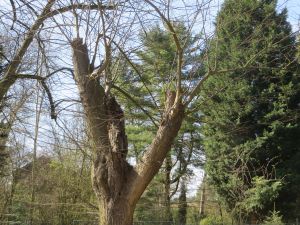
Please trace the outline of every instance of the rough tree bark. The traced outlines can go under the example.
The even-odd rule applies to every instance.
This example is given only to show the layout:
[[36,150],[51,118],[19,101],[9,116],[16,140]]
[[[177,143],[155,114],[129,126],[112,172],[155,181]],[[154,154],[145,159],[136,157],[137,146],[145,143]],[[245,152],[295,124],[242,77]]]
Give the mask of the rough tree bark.
[[151,144],[148,148],[139,164],[134,168],[126,161],[127,151],[127,137],[125,133],[124,113],[114,97],[110,93],[106,93],[98,78],[91,79],[90,74],[94,71],[90,71],[90,63],[87,46],[83,43],[82,39],[78,38],[72,41],[74,72],[76,81],[85,113],[94,150],[94,156],[92,177],[93,183],[93,187],[99,202],[100,225],[131,225],[133,221],[133,213],[137,202],[142,194],[161,166],[180,128],[184,115],[184,108],[180,101],[175,101],[176,93],[169,91],[166,95],[165,110],[156,135]]

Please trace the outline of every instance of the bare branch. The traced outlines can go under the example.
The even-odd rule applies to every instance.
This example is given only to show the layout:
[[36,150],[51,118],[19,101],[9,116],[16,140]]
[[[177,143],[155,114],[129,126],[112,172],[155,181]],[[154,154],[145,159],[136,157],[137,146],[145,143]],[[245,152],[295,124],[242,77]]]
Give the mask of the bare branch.
[[131,95],[124,90],[119,87],[115,85],[112,85],[112,88],[116,89],[118,91],[124,95],[124,96],[130,100],[145,113],[149,118],[155,127],[158,128],[158,126],[155,121],[153,117],[149,114],[149,112],[142,107]]
[[13,0],[10,0],[10,3],[12,7],[13,19],[11,27],[11,30],[13,30],[14,24],[15,23],[17,19],[16,10],[15,4]]
[[158,7],[149,0],[145,0],[159,15],[163,21],[166,25],[168,29],[171,33],[173,37],[174,41],[176,45],[177,51],[177,84],[176,99],[175,103],[180,102],[181,102],[182,96],[181,78],[182,76],[183,56],[183,50],[179,39],[174,27],[169,19],[167,19]]

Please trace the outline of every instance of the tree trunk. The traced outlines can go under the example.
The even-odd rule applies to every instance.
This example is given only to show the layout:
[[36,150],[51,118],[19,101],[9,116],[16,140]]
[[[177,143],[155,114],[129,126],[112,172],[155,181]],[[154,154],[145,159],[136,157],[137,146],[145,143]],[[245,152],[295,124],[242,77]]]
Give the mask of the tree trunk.
[[178,221],[180,225],[186,225],[187,213],[187,208],[186,193],[186,186],[185,181],[182,181],[181,186],[180,194],[179,198],[179,202],[178,217]]
[[205,204],[206,198],[205,200],[206,194],[206,172],[203,177],[202,184],[201,192],[200,197],[200,202],[199,215],[203,217],[205,213]]
[[172,163],[171,155],[169,152],[165,160],[165,176],[164,187],[165,191],[164,196],[165,200],[165,219],[170,222],[173,221],[171,209],[171,201],[170,197],[171,193],[171,180],[170,175],[171,177]]
[[8,124],[0,122],[0,176],[4,176],[5,174],[5,167],[7,164],[7,160],[9,156],[9,154],[6,148],[6,145],[7,143],[10,130],[10,126]]
[[94,154],[92,174],[92,181],[94,190],[99,202],[99,221],[101,225],[131,225],[133,221],[133,215],[135,206],[140,197],[161,166],[167,153],[170,149],[173,141],[177,134],[181,125],[184,115],[184,109],[181,103],[175,102],[175,97],[174,92],[167,93],[165,112],[155,138],[152,143],[148,148],[141,162],[134,168],[126,161],[127,151],[127,137],[125,133],[125,125],[123,112],[116,100],[110,93],[106,93],[98,78],[89,78],[91,74],[87,47],[79,37],[72,42],[73,54],[74,74],[85,113]]
[[102,225],[132,225],[133,221],[134,206],[130,206],[128,202],[129,201],[127,201],[121,197],[117,200],[109,198],[107,199],[104,198],[99,201],[99,223]]

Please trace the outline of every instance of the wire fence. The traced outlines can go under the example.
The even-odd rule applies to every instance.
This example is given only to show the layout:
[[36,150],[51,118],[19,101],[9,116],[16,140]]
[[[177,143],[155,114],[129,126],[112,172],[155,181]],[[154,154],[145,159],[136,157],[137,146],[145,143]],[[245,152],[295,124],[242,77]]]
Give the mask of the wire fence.
[[[19,208],[11,208],[10,213],[0,214],[0,225],[4,224],[7,225],[18,225],[16,224],[26,225],[30,224],[28,217],[30,206],[35,206],[36,212],[33,225],[52,225],[56,224],[71,225],[98,225],[99,223],[97,210],[92,210],[91,208],[87,208],[85,204],[59,203],[36,203],[31,205],[27,202],[17,201]],[[161,215],[164,215],[166,206],[162,205],[150,208],[150,207],[145,208],[146,203],[140,203],[139,206],[144,206],[141,208],[137,208],[133,225],[183,225],[178,222],[177,214],[178,204],[176,203],[172,204],[172,221],[167,220]],[[185,225],[200,225],[201,217],[199,214],[199,201],[194,201],[190,200],[188,203],[188,208],[187,217],[189,217]],[[281,225],[300,225],[299,219],[295,219]],[[222,225],[255,225],[245,223],[241,224],[230,222]],[[37,213],[41,211],[45,213]],[[254,224],[257,225],[264,225],[262,224]],[[59,210],[56,209],[60,206]],[[53,209],[52,206],[56,206]],[[22,213],[20,213],[20,209]],[[138,213],[142,212],[142,214]]]
[[[182,225],[184,224],[181,224],[169,221],[135,221],[134,220],[133,225]],[[100,221],[96,220],[73,220],[73,222],[69,225],[98,225]],[[11,225],[29,225],[29,223],[25,223],[20,221],[0,221],[0,224]],[[290,223],[280,224],[281,225],[300,225],[299,221],[296,218],[295,222]],[[238,224],[233,223],[229,224],[222,224],[225,225],[265,225],[263,224]],[[54,224],[50,222],[48,223],[44,223],[40,225],[52,225]],[[200,223],[194,224],[196,223],[191,224],[190,222],[183,225],[200,225],[198,224]]]

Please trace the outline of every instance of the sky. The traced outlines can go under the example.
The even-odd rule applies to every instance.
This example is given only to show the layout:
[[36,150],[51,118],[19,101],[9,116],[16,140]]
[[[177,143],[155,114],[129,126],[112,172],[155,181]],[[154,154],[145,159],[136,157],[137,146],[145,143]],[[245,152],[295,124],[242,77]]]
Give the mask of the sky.
[[278,3],[278,8],[281,9],[286,6],[288,10],[288,19],[289,21],[292,25],[294,31],[298,30],[299,29],[300,11],[300,0],[279,0]]

